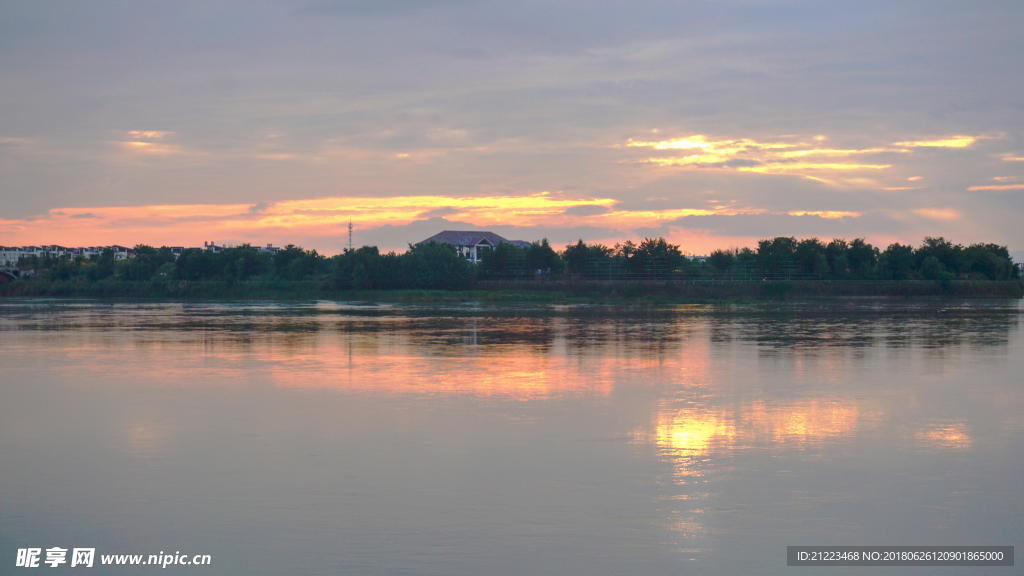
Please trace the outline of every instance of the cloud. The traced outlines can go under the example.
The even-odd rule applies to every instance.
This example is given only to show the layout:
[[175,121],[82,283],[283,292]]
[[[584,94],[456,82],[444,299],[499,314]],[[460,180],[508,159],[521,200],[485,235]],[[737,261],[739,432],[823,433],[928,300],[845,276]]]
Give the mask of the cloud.
[[842,211],[795,211],[793,212],[789,212],[788,215],[795,216],[817,216],[826,219],[855,218],[864,215],[858,212]]
[[964,148],[970,146],[976,142],[979,138],[970,136],[954,136],[948,138],[924,141],[910,141],[898,142],[893,145],[911,148],[922,147],[957,148]]
[[912,212],[923,217],[934,220],[946,221],[955,220],[961,217],[960,211],[952,208],[919,208],[917,209],[913,209]]
[[448,216],[450,215],[457,214],[460,212],[458,209],[450,207],[441,207],[424,212],[419,215],[420,218],[427,218]]
[[0,147],[7,148],[11,150],[27,148],[32,142],[31,140],[26,138],[6,137],[0,137]]
[[161,156],[181,154],[182,150],[178,146],[139,141],[128,141],[119,143],[123,150],[136,154]]
[[583,205],[574,206],[567,208],[564,212],[565,214],[581,216],[589,216],[607,213],[610,209],[609,207],[600,205],[585,204]]
[[[0,220],[0,233],[17,236],[19,243],[101,244],[115,238],[123,244],[127,236],[132,243],[183,245],[213,238],[263,243],[267,241],[300,243],[315,239],[337,248],[350,220],[364,243],[368,237],[380,241],[382,247],[399,248],[419,234],[433,235],[439,226],[457,226],[526,235],[532,241],[546,236],[552,241],[627,239],[636,230],[667,225],[690,216],[759,214],[765,210],[713,204],[708,208],[645,207],[618,208],[612,199],[570,198],[544,192],[520,196],[454,197],[430,196],[405,196],[385,198],[333,197],[272,203],[100,207],[55,209],[34,223],[26,220]],[[857,212],[811,210],[792,213],[824,219],[841,220],[860,216]],[[329,251],[323,244],[317,249]]]
[[973,186],[966,189],[969,191],[996,190],[1019,190],[1024,189],[1024,184],[1019,184],[1015,185],[995,185],[977,186]]
[[406,14],[447,4],[457,3],[458,0],[324,0],[310,4],[299,10],[299,12],[314,15],[354,16],[363,17],[390,16]]
[[[668,152],[678,152],[675,156],[650,157],[641,159],[637,163],[669,168],[747,172],[768,175],[790,175],[817,181],[830,186],[884,189],[898,189],[891,185],[887,186],[878,178],[890,178],[894,168],[911,160],[914,147],[939,147],[960,148],[968,146],[978,138],[972,137],[953,137],[941,140],[899,142],[895,146],[875,145],[862,148],[836,148],[819,146],[829,138],[821,135],[801,141],[791,134],[784,140],[761,141],[751,138],[711,140],[701,135],[658,141],[626,140],[625,148],[645,148]],[[906,179],[913,180],[922,178],[914,176]]]
[[[998,242],[1024,244],[1020,194],[967,191],[1023,160],[1022,76],[1011,71],[1024,47],[1014,3],[900,3],[898,18],[889,4],[763,2],[646,3],[449,3],[442,0],[303,0],[246,4],[212,0],[198,13],[188,4],[79,7],[10,2],[0,23],[5,120],[0,138],[4,241],[32,233],[51,243],[62,229],[72,237],[173,233],[177,244],[219,238],[330,242],[350,216],[363,231],[382,224],[405,225],[425,215],[478,225],[610,230],[623,236],[690,214],[719,215],[854,212],[865,216],[831,221],[870,228],[870,214],[891,209],[934,234],[970,238],[991,233]],[[212,223],[182,225],[188,217],[150,216],[148,206],[239,206],[235,215],[194,214]],[[347,200],[338,205],[297,207],[286,203],[326,197],[380,199],[378,207]],[[933,204],[960,211],[958,220],[931,220],[908,211]],[[452,199],[522,197],[524,205],[470,205]],[[72,204],[98,218],[62,219],[49,212]],[[558,205],[531,196],[541,190],[578,203]],[[135,217],[96,207],[133,208]],[[404,197],[434,197],[437,201],[394,201]],[[921,189],[910,189],[909,177],[922,177]],[[997,129],[1007,136],[981,139]],[[89,222],[123,228],[83,227]],[[656,207],[644,198],[665,198]]]
[[173,134],[173,132],[163,131],[129,131],[128,135],[133,138],[154,139],[159,139],[163,138],[168,135]]
[[797,163],[779,163],[762,166],[740,167],[736,170],[764,173],[779,174],[796,172],[798,173],[818,171],[855,170],[879,170],[893,167],[888,164],[866,164],[844,163],[807,163],[799,162]]
[[[445,222],[471,222],[470,226],[530,228],[549,230],[607,227],[587,220],[602,217],[613,225],[627,224],[637,218],[650,218],[650,214],[613,210],[614,200],[589,198],[575,199],[545,192],[518,196],[454,197],[430,196],[405,196],[384,198],[336,197],[251,204],[214,204],[98,207],[53,209],[37,221],[0,219],[0,233],[17,243],[99,244],[115,236],[122,244],[125,237],[132,237],[135,243],[182,245],[215,238],[241,238],[245,241],[258,241],[309,238],[330,238],[342,234],[351,220],[359,231],[433,220],[441,215],[454,217]],[[574,208],[583,206],[585,214],[566,214]],[[666,212],[662,218],[674,217],[674,212]]]

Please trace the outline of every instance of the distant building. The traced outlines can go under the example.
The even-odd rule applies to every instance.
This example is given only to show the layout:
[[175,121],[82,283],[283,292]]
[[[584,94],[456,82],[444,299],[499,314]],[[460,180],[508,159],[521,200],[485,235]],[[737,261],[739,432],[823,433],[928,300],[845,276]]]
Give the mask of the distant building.
[[4,247],[0,247],[0,265],[9,266],[15,266],[20,258],[32,256],[41,257],[45,255],[56,258],[72,254],[74,250],[56,245],[46,245],[42,246]]
[[16,265],[22,254],[22,247],[0,247],[0,265],[5,266],[11,266]]
[[444,231],[416,244],[418,245],[433,242],[452,244],[461,255],[471,262],[478,263],[482,257],[483,253],[496,247],[500,244],[508,244],[519,248],[529,247],[531,243],[520,240],[508,240],[488,231]]
[[119,260],[134,259],[136,255],[135,250],[131,248],[115,245],[109,247],[114,251],[115,260]]

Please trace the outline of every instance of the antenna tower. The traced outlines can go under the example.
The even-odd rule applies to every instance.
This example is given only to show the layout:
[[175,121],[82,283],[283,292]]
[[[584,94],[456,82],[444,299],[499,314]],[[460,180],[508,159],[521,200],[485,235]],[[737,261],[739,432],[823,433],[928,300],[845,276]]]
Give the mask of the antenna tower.
[[352,235],[353,225],[351,219],[348,225],[349,243],[348,247],[350,252],[353,250],[353,246]]

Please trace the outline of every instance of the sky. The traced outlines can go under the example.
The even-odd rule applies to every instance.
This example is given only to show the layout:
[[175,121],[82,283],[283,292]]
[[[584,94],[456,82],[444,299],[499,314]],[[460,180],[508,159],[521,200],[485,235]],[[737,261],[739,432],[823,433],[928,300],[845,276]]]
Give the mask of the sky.
[[37,1],[0,0],[0,245],[57,244],[67,246],[121,245],[294,244],[335,255],[347,245],[350,220],[354,244],[399,250],[443,230],[490,230],[511,239],[603,243],[663,236],[692,255],[777,236],[864,239],[883,248],[892,242],[919,245],[924,236],[943,236],[958,243],[994,242],[1024,257],[1024,6],[1021,2],[725,0],[504,2],[456,0]]

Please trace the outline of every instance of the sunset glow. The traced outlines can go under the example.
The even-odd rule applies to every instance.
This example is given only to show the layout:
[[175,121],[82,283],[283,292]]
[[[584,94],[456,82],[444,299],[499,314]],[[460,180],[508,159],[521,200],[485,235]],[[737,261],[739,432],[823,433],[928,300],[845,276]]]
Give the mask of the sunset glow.
[[968,188],[968,191],[997,190],[1017,190],[1024,189],[1024,184],[1016,184],[1014,185],[996,185],[974,186]]
[[[766,210],[712,202],[709,207],[654,210],[625,210],[618,207],[619,202],[608,198],[565,198],[545,192],[525,196],[457,197],[426,196],[381,198],[338,197],[288,201],[262,206],[252,204],[129,206],[54,209],[43,218],[31,220],[0,220],[0,234],[21,244],[100,245],[107,244],[196,245],[209,239],[229,237],[255,243],[305,236],[337,236],[343,234],[350,220],[361,230],[409,223],[428,217],[435,210],[443,209],[448,219],[470,222],[477,227],[500,225],[538,226],[562,226],[585,225],[621,230],[625,237],[629,230],[671,222],[690,216],[724,216],[765,214]],[[804,210],[785,212],[794,216],[816,216],[828,219],[861,217],[861,212]],[[595,214],[575,214],[570,210],[577,207],[598,207],[602,210]]]
[[894,143],[895,146],[912,147],[927,147],[950,148],[962,148],[970,146],[976,142],[979,138],[968,136],[955,136],[943,139],[922,141],[907,141]]
[[[679,155],[651,157],[637,160],[638,163],[664,168],[751,173],[767,175],[796,176],[830,186],[845,188],[860,187],[891,190],[906,189],[877,180],[881,177],[892,178],[882,171],[895,171],[912,157],[916,148],[966,148],[978,141],[977,137],[957,136],[936,140],[904,141],[890,145],[882,144],[864,148],[824,148],[818,146],[829,139],[820,135],[805,141],[787,142],[774,141],[762,142],[747,138],[728,140],[708,140],[705,136],[698,135],[669,140],[655,141],[627,140],[626,148],[645,148],[668,152],[679,151]],[[817,158],[829,160],[824,162],[810,160]],[[905,179],[914,180],[922,178],[914,176]],[[875,161],[863,161],[868,158]]]

